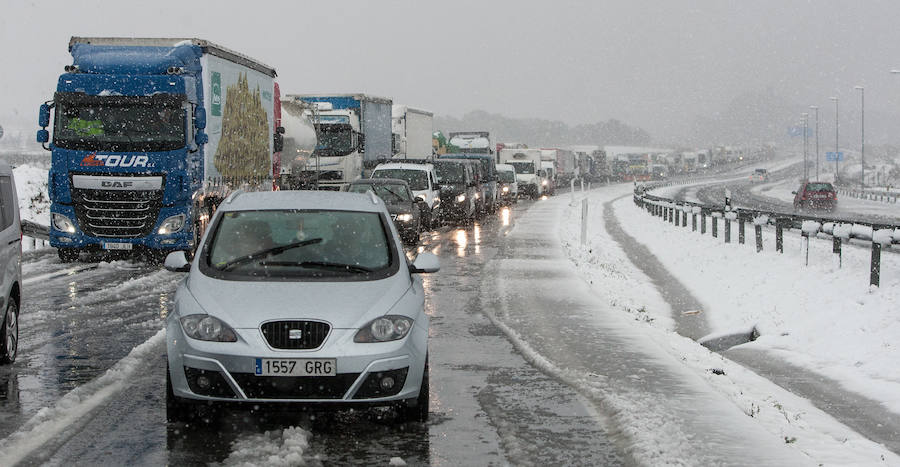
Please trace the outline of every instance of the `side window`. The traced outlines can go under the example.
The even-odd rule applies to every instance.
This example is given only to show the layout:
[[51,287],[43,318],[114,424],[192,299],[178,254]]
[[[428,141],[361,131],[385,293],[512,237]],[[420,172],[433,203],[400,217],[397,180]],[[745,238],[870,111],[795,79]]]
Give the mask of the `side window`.
[[9,176],[0,176],[0,230],[5,230],[12,224],[15,217],[14,209],[15,209],[15,203],[11,180]]

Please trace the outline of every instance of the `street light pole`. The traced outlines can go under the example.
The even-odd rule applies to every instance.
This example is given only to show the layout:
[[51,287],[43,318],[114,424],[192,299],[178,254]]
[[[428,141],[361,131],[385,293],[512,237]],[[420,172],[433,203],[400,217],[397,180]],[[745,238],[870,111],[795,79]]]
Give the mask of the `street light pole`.
[[815,110],[816,124],[815,128],[816,148],[816,182],[819,178],[819,137],[818,133],[819,129],[819,107],[814,105],[809,108]]
[[865,168],[864,149],[865,145],[864,132],[864,86],[855,86],[854,89],[859,90],[861,98],[861,180],[861,188],[865,189],[865,183],[864,172]]
[[804,156],[804,180],[808,181],[808,130],[808,113],[801,113],[803,128]]
[[838,97],[830,97],[830,100],[834,101],[835,105],[835,175],[834,182],[837,183],[839,176],[839,101]]

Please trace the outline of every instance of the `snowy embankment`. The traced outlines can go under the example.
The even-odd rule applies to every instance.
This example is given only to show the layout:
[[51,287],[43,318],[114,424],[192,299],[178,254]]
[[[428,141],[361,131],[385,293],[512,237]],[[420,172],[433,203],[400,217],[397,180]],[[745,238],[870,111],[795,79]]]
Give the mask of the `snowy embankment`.
[[[603,204],[621,195],[627,195],[613,204],[615,213],[626,232],[641,241],[707,306],[700,310],[714,330],[725,332],[758,327],[763,335],[751,345],[789,353],[792,361],[819,371],[832,364],[827,374],[846,382],[852,390],[865,383],[876,388],[867,393],[898,406],[900,383],[896,373],[897,347],[889,337],[900,334],[900,321],[891,318],[887,311],[898,306],[897,284],[900,265],[886,265],[882,288],[869,292],[859,253],[848,253],[844,269],[832,268],[829,255],[814,246],[809,269],[802,266],[798,239],[786,239],[786,254],[772,253],[773,239],[766,238],[766,251],[758,256],[751,245],[721,245],[722,239],[716,240],[658,221],[633,205],[627,186],[596,189],[589,194],[588,243],[580,246],[581,203],[566,208],[560,223],[560,237],[571,261],[596,293],[614,307],[634,316],[633,325],[728,399],[745,415],[753,419],[774,437],[805,454],[812,462],[829,465],[900,465],[900,458],[879,444],[870,441],[803,399],[729,360],[674,332],[671,314],[698,311],[673,309],[662,303],[649,278],[637,268],[605,230]],[[625,431],[647,427],[623,427]]]
[[[40,167],[25,164],[17,166],[13,170],[17,192],[21,219],[31,221],[48,227],[50,219],[50,203],[48,193],[48,170]],[[32,249],[36,244],[39,249],[43,242],[27,240],[23,242],[23,250]]]
[[756,254],[754,242],[725,244],[722,237],[702,236],[688,228],[674,226],[641,210],[628,198],[615,203],[616,213],[627,233],[643,244],[706,305],[705,315],[714,332],[728,333],[756,328],[761,336],[748,346],[778,352],[791,362],[840,381],[849,389],[885,403],[893,412],[900,413],[900,348],[896,341],[900,328],[897,311],[900,306],[900,258],[893,254],[882,255],[881,288],[869,288],[870,251],[862,248],[844,248],[841,268],[833,256],[830,242],[809,241],[809,266],[804,266],[806,254],[801,236],[784,236],[784,255],[774,252],[774,233],[764,231],[764,251]]

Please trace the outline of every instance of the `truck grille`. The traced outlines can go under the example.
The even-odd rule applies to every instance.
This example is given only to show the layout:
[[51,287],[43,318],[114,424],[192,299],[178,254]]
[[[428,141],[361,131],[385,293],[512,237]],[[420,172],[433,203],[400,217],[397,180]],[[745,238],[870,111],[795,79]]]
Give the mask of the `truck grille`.
[[161,207],[162,191],[123,191],[80,189],[73,188],[72,192],[75,212],[80,227],[84,233],[91,236],[113,238],[134,238],[149,235],[155,225]]
[[[330,325],[326,323],[314,321],[276,321],[264,323],[261,327],[261,330],[267,341],[273,348],[280,349],[300,350],[307,349],[315,349],[321,346],[330,331]],[[291,331],[294,331],[295,338],[291,339]]]

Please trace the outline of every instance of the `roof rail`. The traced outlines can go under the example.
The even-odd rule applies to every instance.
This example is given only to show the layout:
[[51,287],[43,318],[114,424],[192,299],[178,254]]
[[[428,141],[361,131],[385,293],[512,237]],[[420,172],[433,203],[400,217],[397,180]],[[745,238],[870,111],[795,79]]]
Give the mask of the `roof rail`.
[[244,189],[237,189],[235,190],[229,194],[223,202],[225,204],[229,204],[240,195],[244,193]]

